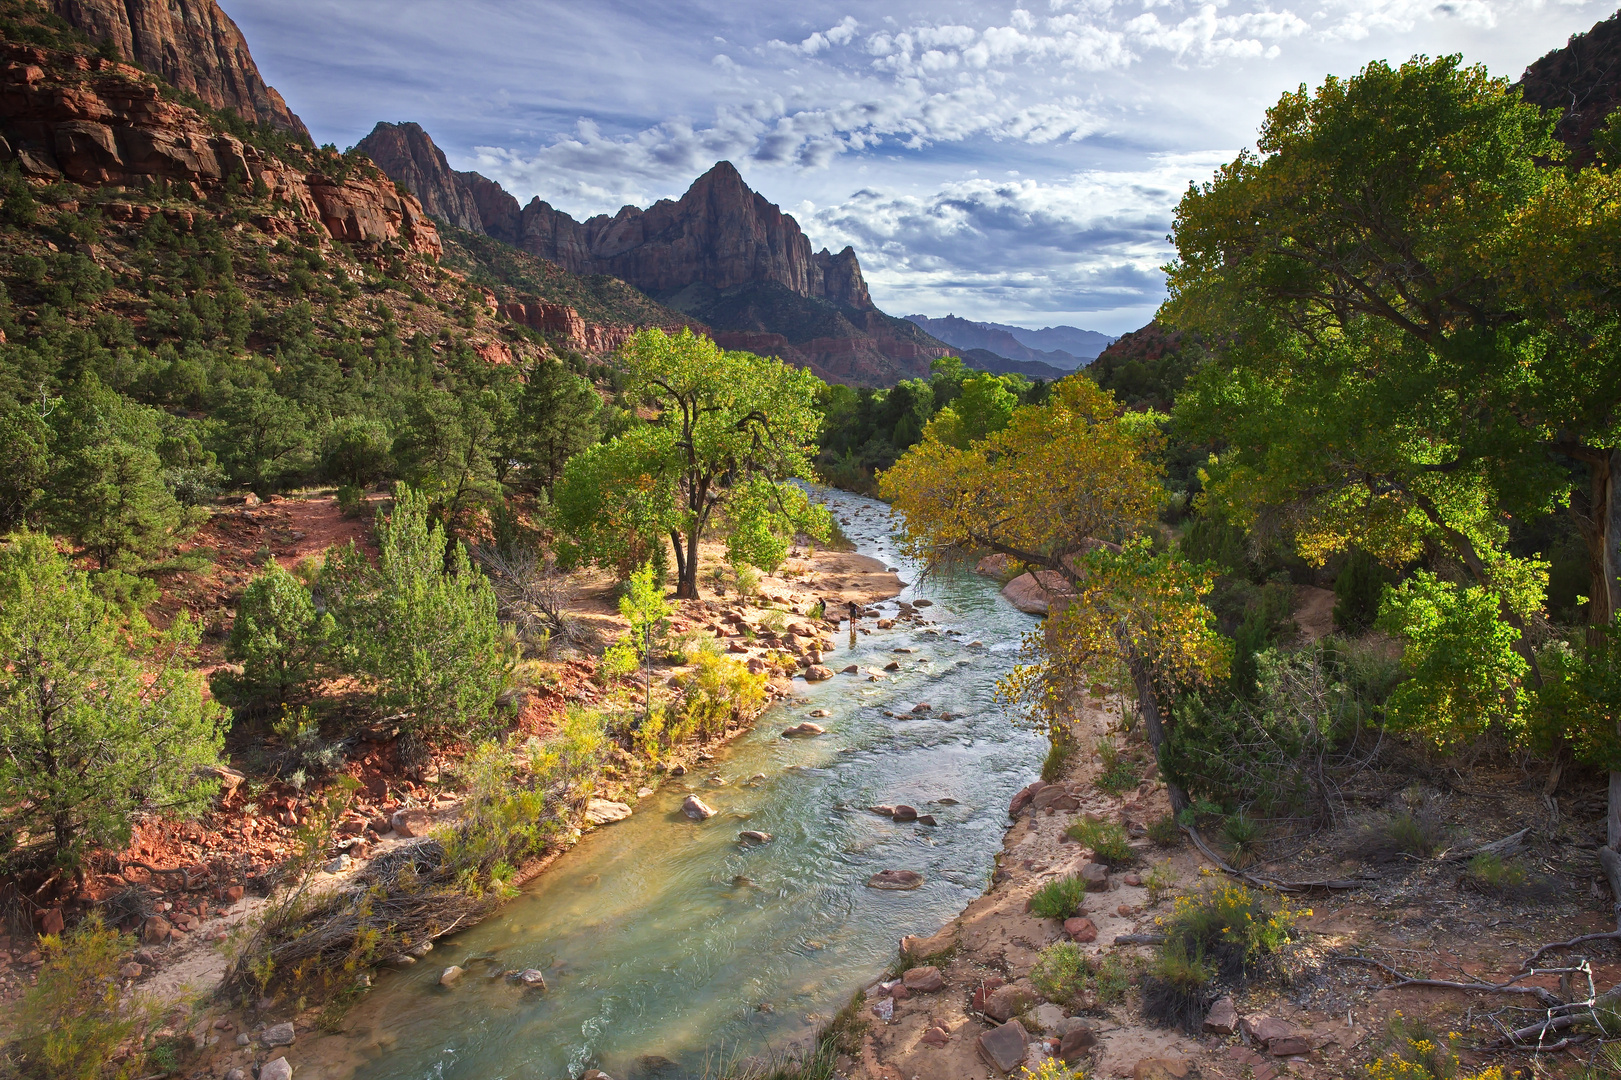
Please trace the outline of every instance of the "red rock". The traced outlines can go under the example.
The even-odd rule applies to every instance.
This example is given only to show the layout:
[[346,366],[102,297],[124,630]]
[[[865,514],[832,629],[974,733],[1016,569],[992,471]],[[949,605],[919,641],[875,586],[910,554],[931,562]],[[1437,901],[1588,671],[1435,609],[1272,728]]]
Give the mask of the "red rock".
[[1061,1037],[1056,1054],[1065,1061],[1072,1063],[1084,1057],[1086,1051],[1097,1044],[1097,1034],[1089,1027],[1082,1025],[1072,1028]]
[[171,938],[172,924],[160,916],[152,916],[147,918],[143,924],[141,934],[143,941],[148,944],[161,944]]
[[1312,1046],[1309,1040],[1303,1036],[1297,1035],[1290,1035],[1271,1040],[1267,1045],[1268,1052],[1276,1057],[1285,1057],[1310,1054]]
[[1204,1021],[1203,1028],[1205,1032],[1225,1036],[1229,1036],[1235,1033],[1238,1027],[1238,1016],[1233,998],[1229,995],[1225,995],[1213,1003]]
[[1064,929],[1073,941],[1080,943],[1089,943],[1096,940],[1098,932],[1096,925],[1090,918],[1080,917],[1074,917],[1064,921]]
[[40,921],[40,934],[61,934],[64,929],[64,918],[61,908],[54,907],[46,910]]
[[942,990],[945,984],[942,973],[936,966],[923,966],[909,969],[903,976],[904,985],[910,990],[920,993],[933,993]]
[[[110,41],[123,59],[137,62],[179,88],[190,91],[215,108],[232,110],[251,122],[264,123],[309,137],[308,131],[277,91],[265,83],[237,26],[214,0],[49,0],[53,11],[97,41]],[[129,70],[122,65],[104,63],[102,70]]]
[[1133,873],[1128,873],[1123,876],[1122,880],[1123,884],[1129,887],[1141,887],[1142,881],[1140,875]]
[[906,1000],[911,996],[911,992],[905,984],[897,984],[890,989],[889,996],[897,1000]]
[[986,1015],[999,1022],[1004,1022],[1022,1013],[1038,1000],[1032,986],[1022,981],[1000,987],[986,997],[983,1011]]
[[977,1041],[977,1048],[981,1057],[989,1064],[1005,1073],[1009,1073],[1024,1060],[1027,1050],[1028,1033],[1017,1020],[1012,1020],[980,1035]]
[[987,1002],[991,994],[1004,985],[1004,980],[995,976],[991,976],[982,981],[976,988],[972,997],[972,1011],[983,1013]]
[[925,1032],[919,1041],[925,1044],[935,1046],[943,1046],[950,1042],[950,1035],[944,1030],[937,1026],[930,1026]]
[[1008,813],[1010,817],[1017,817],[1025,808],[1029,806],[1035,795],[1048,786],[1044,781],[1037,780],[1016,793],[1010,803]]
[[244,894],[244,890],[243,886],[237,885],[229,886],[225,891],[225,895],[226,899],[232,902],[241,900]]

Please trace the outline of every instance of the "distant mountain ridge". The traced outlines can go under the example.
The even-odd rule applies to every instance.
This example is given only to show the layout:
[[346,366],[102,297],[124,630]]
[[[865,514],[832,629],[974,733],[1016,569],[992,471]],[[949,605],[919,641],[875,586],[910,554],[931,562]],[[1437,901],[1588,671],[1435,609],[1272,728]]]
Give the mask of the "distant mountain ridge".
[[1069,326],[1057,326],[1034,330],[1005,324],[971,321],[953,315],[937,318],[916,314],[905,316],[908,320],[942,341],[963,350],[983,350],[1006,359],[1042,364],[1068,373],[1088,364],[1114,340],[1110,335]]
[[1621,106],[1621,12],[1617,12],[1585,32],[1571,35],[1565,47],[1550,52],[1527,67],[1518,84],[1526,101],[1548,108],[1564,110],[1555,131],[1573,152],[1578,165],[1592,159],[1591,138],[1612,111]]

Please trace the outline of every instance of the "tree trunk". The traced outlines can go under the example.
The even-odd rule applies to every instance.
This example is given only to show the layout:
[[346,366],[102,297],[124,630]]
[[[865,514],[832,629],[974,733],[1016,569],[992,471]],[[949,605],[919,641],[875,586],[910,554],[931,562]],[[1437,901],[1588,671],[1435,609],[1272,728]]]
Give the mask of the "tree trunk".
[[1173,813],[1178,814],[1192,805],[1188,795],[1170,776],[1165,761],[1165,727],[1150,666],[1134,648],[1122,641],[1129,658],[1128,667],[1136,689],[1148,740],[1155,754],[1161,778],[1165,785]]

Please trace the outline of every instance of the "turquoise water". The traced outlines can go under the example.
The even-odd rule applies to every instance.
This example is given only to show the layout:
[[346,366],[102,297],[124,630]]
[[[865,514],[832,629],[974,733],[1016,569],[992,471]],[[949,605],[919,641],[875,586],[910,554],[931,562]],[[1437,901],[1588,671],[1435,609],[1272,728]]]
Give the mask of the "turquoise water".
[[[994,681],[1016,660],[1019,637],[1035,622],[1000,598],[995,582],[975,576],[909,587],[902,599],[929,598],[931,626],[871,632],[849,651],[845,633],[827,663],[875,668],[899,659],[903,669],[879,683],[844,674],[817,685],[796,684],[801,696],[779,705],[701,771],[667,783],[625,822],[594,831],[490,921],[440,942],[424,963],[385,975],[347,1022],[359,1078],[564,1078],[598,1067],[620,1080],[702,1077],[724,1059],[789,1049],[890,964],[902,934],[933,932],[984,890],[1004,831],[1007,800],[1038,772],[1045,741],[1013,726],[993,699]],[[860,550],[914,575],[894,551],[884,504],[837,492],[822,493]],[[914,892],[885,892],[864,887],[869,875],[886,868],[921,870],[927,882]],[[897,824],[866,807],[901,801],[937,817],[938,827]],[[487,969],[543,968],[550,989],[525,993]],[[825,736],[786,740],[779,733],[817,708],[830,710]],[[719,812],[706,822],[689,822],[678,809],[694,791]],[[469,969],[455,989],[437,986],[440,971],[455,962]],[[772,833],[770,844],[745,848],[736,836],[744,828]],[[929,715],[909,712],[920,701],[934,707]]]

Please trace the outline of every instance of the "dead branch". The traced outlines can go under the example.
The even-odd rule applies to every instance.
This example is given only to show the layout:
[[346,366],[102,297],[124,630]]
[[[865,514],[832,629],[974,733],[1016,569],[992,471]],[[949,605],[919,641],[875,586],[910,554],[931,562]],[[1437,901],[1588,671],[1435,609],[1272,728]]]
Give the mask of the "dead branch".
[[1287,893],[1302,892],[1316,889],[1337,890],[1347,890],[1365,887],[1369,883],[1359,880],[1324,880],[1300,882],[1291,882],[1251,873],[1232,867],[1213,851],[1203,839],[1196,826],[1182,826],[1202,854],[1224,872],[1258,887]]
[[1524,839],[1530,831],[1529,827],[1500,839],[1465,851],[1445,853],[1439,857],[1440,861],[1455,861],[1472,858],[1482,854],[1492,854],[1500,857],[1513,854],[1522,848]]
[[1165,940],[1165,935],[1154,933],[1136,934],[1117,935],[1114,940],[1114,945],[1156,945],[1163,944]]
[[1531,995],[1548,1008],[1558,1009],[1567,1005],[1550,991],[1540,987],[1515,985],[1519,980],[1533,974],[1558,973],[1574,969],[1553,969],[1526,971],[1505,983],[1488,983],[1481,981],[1469,983],[1411,977],[1387,964],[1372,958],[1347,954],[1329,953],[1328,958],[1341,962],[1361,964],[1378,968],[1398,980],[1389,988],[1420,987],[1454,989],[1469,992]]
[[1522,963],[1522,968],[1528,968],[1544,955],[1550,952],[1571,948],[1590,942],[1608,940],[1621,940],[1621,931],[1613,931],[1579,936],[1568,940],[1544,945]]

